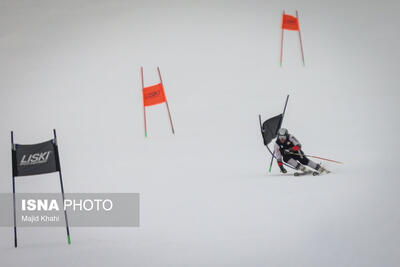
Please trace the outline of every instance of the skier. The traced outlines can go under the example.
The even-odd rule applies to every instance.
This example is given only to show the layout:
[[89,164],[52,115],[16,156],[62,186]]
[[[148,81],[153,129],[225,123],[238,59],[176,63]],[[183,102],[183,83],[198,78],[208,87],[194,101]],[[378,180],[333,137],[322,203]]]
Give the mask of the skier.
[[294,168],[303,172],[303,174],[308,173],[305,165],[315,170],[314,175],[320,174],[325,171],[325,172],[329,172],[320,165],[307,158],[304,153],[301,149],[301,144],[293,135],[289,134],[288,129],[282,128],[278,130],[278,134],[274,148],[274,154],[277,160],[278,165],[282,173],[287,173],[287,170],[284,168],[282,160],[286,163]]

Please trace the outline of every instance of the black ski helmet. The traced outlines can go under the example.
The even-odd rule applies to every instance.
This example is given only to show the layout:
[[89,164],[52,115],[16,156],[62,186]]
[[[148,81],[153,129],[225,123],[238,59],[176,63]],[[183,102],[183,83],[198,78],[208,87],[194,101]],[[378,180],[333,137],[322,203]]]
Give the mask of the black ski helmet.
[[285,128],[280,128],[278,131],[278,138],[284,137],[287,138],[289,134],[288,130]]

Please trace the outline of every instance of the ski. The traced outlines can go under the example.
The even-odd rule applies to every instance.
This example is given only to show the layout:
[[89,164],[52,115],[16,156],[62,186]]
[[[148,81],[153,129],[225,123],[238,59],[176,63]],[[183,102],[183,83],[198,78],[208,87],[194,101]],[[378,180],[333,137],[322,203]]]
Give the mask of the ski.
[[[297,176],[302,176],[309,175],[318,176],[324,173],[319,173],[318,171],[314,171],[308,170],[309,171],[301,172],[296,172],[295,171],[294,176],[299,177]],[[331,172],[326,172],[326,174],[327,174]]]
[[320,162],[321,170],[317,171],[314,171],[317,173],[312,175],[315,175],[313,176],[324,174],[328,174],[331,172],[325,168],[321,165],[321,164]]
[[309,170],[302,172],[296,172],[295,171],[294,176],[298,177],[296,176],[302,176],[312,174],[313,172]]

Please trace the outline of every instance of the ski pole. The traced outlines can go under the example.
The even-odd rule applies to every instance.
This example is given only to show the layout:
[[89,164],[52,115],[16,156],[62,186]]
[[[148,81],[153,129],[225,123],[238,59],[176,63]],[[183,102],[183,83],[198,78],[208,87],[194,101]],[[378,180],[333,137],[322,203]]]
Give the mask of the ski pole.
[[[304,155],[304,156],[318,159],[327,161],[332,162],[339,164],[343,164],[343,162],[338,161],[329,159],[316,156],[308,155]],[[301,154],[297,153],[294,153],[290,151],[286,151],[290,154],[297,155],[301,157]]]
[[310,157],[323,160],[339,164],[345,164],[342,162],[338,161],[324,158],[316,156],[308,155],[305,156]]

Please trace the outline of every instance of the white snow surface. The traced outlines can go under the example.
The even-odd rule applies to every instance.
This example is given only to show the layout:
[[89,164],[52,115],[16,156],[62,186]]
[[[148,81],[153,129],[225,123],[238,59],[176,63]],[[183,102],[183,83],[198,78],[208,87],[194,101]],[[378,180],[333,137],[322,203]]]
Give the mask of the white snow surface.
[[[140,228],[71,228],[72,245],[66,245],[65,228],[19,228],[19,248],[13,248],[13,228],[0,228],[0,266],[281,266],[310,267],[365,266],[394,267],[400,264],[400,215],[399,211],[400,183],[398,178],[399,86],[400,38],[399,1],[125,1],[119,0],[55,1],[1,0],[0,5],[0,179],[0,193],[11,193],[10,130],[15,131],[15,142],[25,144],[52,139],[52,128],[57,131],[66,192],[137,192],[141,194]],[[271,173],[267,173],[270,158],[261,138],[257,114],[266,119],[281,113],[287,93],[290,97],[283,125],[300,140],[306,153],[343,161],[343,165],[327,164],[334,173],[318,177],[308,176],[298,178],[280,174],[275,162]],[[156,67],[160,67],[176,131],[172,136],[165,105],[147,108],[149,138],[144,138],[140,67],[144,66],[145,84],[150,85],[158,82]],[[281,12],[293,13],[299,10],[306,65],[302,66],[297,32],[285,32],[284,63],[280,68],[279,59]],[[59,192],[58,176],[50,175],[17,179],[17,192]]]

